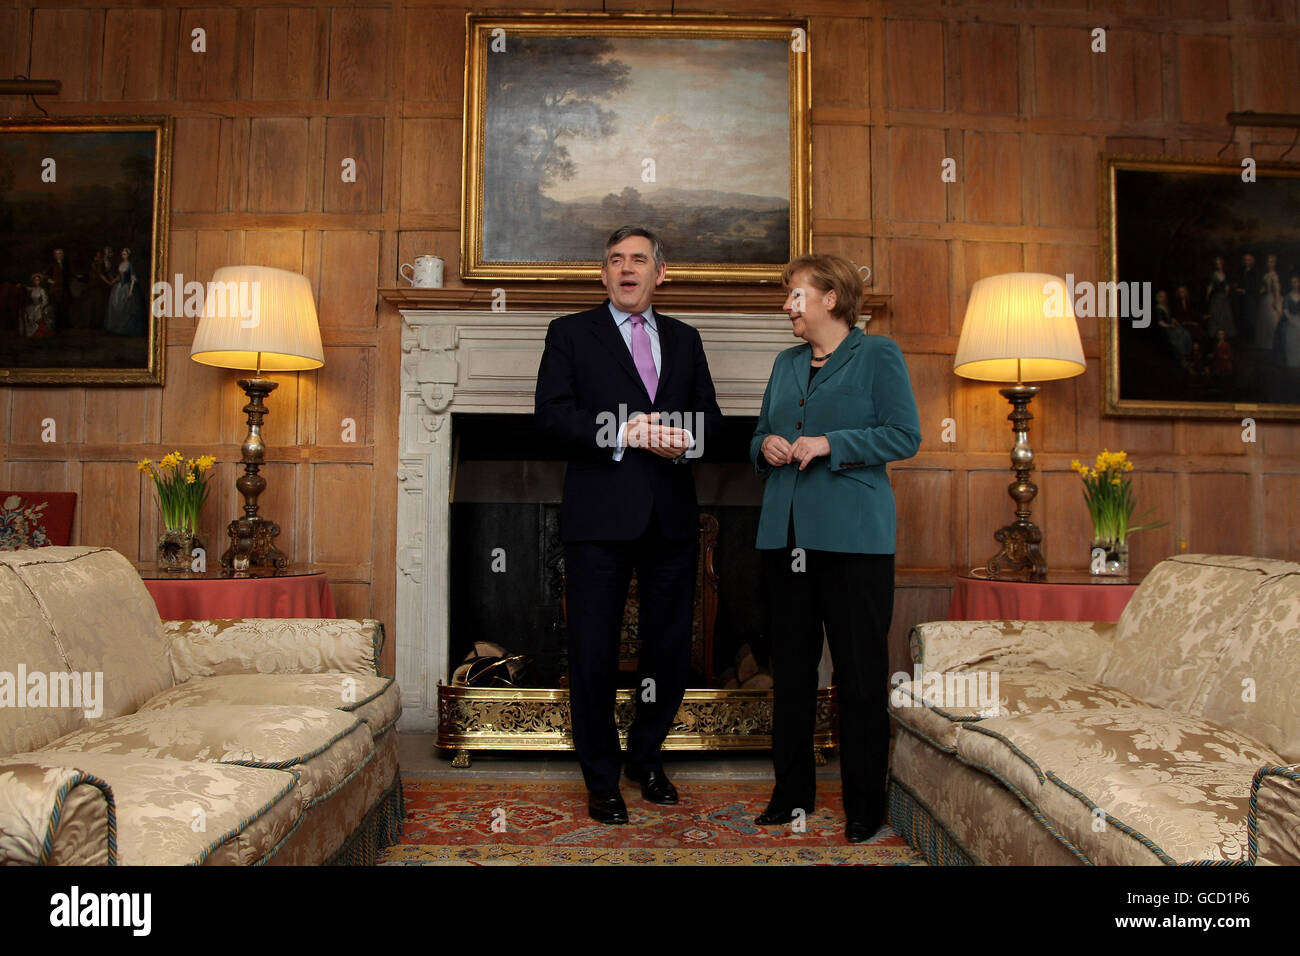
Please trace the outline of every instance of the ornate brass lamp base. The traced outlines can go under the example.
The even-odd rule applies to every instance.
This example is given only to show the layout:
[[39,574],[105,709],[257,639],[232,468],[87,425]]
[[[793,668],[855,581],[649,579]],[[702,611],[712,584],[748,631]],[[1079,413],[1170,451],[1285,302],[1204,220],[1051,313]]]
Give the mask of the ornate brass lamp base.
[[274,539],[281,533],[278,524],[258,515],[258,498],[265,489],[267,481],[259,473],[264,460],[265,448],[261,433],[263,419],[268,410],[263,400],[278,387],[278,383],[261,378],[259,372],[253,379],[239,379],[239,385],[250,398],[243,410],[246,414],[249,431],[241,447],[244,472],[236,481],[237,488],[244,498],[244,517],[233,519],[227,529],[232,545],[220,556],[223,569],[245,571],[254,568],[270,568],[283,569],[289,565],[289,558],[275,546]]
[[[572,750],[568,689],[486,688],[442,685],[438,686],[439,720],[436,748],[456,751],[454,767],[469,767],[471,751],[545,751]],[[663,748],[669,750],[740,751],[769,749],[771,745],[772,692],[767,690],[717,689],[688,689]],[[814,742],[816,748],[833,748],[836,744],[834,687],[818,690]],[[618,691],[615,716],[623,742],[635,712],[634,690]]]
[[1008,487],[1008,493],[1016,503],[1015,521],[994,533],[1002,547],[986,564],[989,577],[1001,577],[1006,572],[1023,572],[1031,579],[1044,579],[1047,573],[1047,563],[1041,551],[1042,532],[1031,520],[1031,504],[1038,490],[1030,478],[1034,467],[1034,454],[1028,440],[1029,422],[1034,418],[1028,410],[1029,403],[1038,392],[1038,387],[1019,384],[998,390],[1013,405],[1013,412],[1008,416],[1016,441],[1011,452],[1011,462],[1017,478]]

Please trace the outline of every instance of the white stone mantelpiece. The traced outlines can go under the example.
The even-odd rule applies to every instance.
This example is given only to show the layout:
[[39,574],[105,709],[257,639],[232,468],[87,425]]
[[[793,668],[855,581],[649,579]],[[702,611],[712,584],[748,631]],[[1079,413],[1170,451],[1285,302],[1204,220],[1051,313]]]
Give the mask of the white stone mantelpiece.
[[[396,676],[403,693],[402,731],[433,731],[437,724],[437,684],[449,681],[449,498],[452,457],[450,413],[533,413],[536,374],[549,321],[570,309],[497,312],[487,310],[402,308],[401,413],[398,468],[396,622]],[[775,354],[795,343],[787,316],[779,313],[691,313],[675,308],[670,311],[699,329],[723,414],[757,415]]]

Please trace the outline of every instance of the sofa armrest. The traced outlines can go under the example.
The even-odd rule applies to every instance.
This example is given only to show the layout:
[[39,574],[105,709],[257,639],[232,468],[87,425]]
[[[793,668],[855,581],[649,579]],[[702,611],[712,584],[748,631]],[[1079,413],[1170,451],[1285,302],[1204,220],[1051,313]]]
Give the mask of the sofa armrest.
[[1251,862],[1258,865],[1300,865],[1300,763],[1287,766],[1264,766],[1257,770],[1252,781],[1248,822],[1248,843]]
[[1002,620],[998,621],[942,621],[914,625],[909,638],[913,661],[927,671],[1012,668],[1039,666],[1065,670],[1088,681],[1098,681],[1113,649],[1116,622],[1101,622]]
[[164,622],[174,679],[179,684],[192,678],[251,673],[303,674],[332,673],[375,675],[379,673],[379,657],[385,636],[383,624],[377,620],[244,618],[236,619]]
[[0,758],[0,865],[116,865],[116,808],[112,791],[105,781],[79,769],[43,763],[37,753]]

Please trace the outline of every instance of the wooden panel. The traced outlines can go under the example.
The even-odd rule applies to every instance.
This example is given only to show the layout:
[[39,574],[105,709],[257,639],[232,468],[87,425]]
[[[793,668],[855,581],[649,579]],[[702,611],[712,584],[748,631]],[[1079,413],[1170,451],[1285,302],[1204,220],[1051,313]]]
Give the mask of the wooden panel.
[[1176,41],[1180,116],[1185,122],[1223,125],[1226,113],[1233,109],[1232,83],[1227,80],[1232,74],[1229,39],[1225,37],[1205,36],[1179,36]]
[[330,590],[334,602],[336,613],[339,618],[363,619],[374,617],[371,605],[371,597],[372,589],[369,583],[336,581],[330,580]]
[[141,444],[149,441],[157,426],[157,392],[152,389],[116,389],[109,392],[96,391],[85,403],[84,442],[94,444]]
[[[228,389],[238,391],[235,382],[236,373],[193,362],[189,357],[190,347],[173,345],[167,348],[167,383],[162,400],[160,442],[165,445],[197,444],[202,445],[215,445],[222,440],[221,423],[221,408],[227,397],[224,393]],[[242,432],[235,441],[242,441]]]
[[897,586],[895,590],[893,617],[888,637],[889,663],[890,674],[905,673],[911,679],[913,672],[909,640],[910,630],[915,625],[928,622],[946,620],[951,602],[951,587],[913,587]]
[[306,209],[308,121],[304,118],[267,118],[251,119],[248,172],[248,210],[253,211],[280,212],[296,212]]
[[218,118],[194,117],[178,117],[174,123],[172,191],[172,208],[174,212],[193,211],[216,211],[225,208],[224,197],[219,193],[222,121]]
[[254,12],[252,95],[260,99],[312,99],[322,93],[322,52],[328,49],[326,12],[309,9],[263,8]]
[[911,240],[896,239],[889,243],[890,275],[882,278],[893,294],[891,305],[891,327],[895,333],[943,335],[949,330],[949,271],[948,244],[944,241],[919,239]]
[[[374,117],[335,117],[327,119],[325,129],[324,210],[328,212],[380,212],[382,207],[383,153],[384,120]],[[355,165],[355,181],[343,181],[344,159],[351,159]]]
[[896,219],[942,221],[947,217],[947,191],[950,186],[941,180],[942,162],[948,155],[943,131],[936,129],[894,128],[889,131],[890,166],[880,174],[890,176],[891,215]]
[[300,230],[260,230],[247,233],[245,237],[244,258],[247,264],[267,266],[297,272],[303,272],[304,242],[304,233]]
[[57,10],[35,9],[32,13],[32,37],[30,69],[26,75],[47,79],[59,79],[63,84],[58,98],[60,102],[78,102],[86,99],[87,67],[89,60],[89,42],[92,30],[91,12],[87,10]]
[[964,169],[962,177],[967,221],[1019,225],[1022,221],[1022,182],[1021,139],[1019,134],[967,131],[964,138]]
[[1069,118],[1088,118],[1095,114],[1093,91],[1093,72],[1099,60],[1108,59],[1110,55],[1092,53],[1090,31],[1082,28],[1037,27],[1034,31],[1035,63],[1035,79],[1034,94],[1036,115]]
[[864,109],[870,106],[867,21],[847,18],[816,18],[810,24],[808,49],[812,53],[811,66],[815,105],[819,108],[844,109]]
[[[325,366],[316,372],[316,444],[321,446],[356,445],[369,445],[373,443],[372,425],[375,405],[375,349],[367,347],[325,348]],[[351,419],[350,435],[345,436],[344,419]]]
[[376,289],[379,284],[377,273],[380,239],[380,234],[375,232],[331,231],[323,234],[321,269],[317,305],[321,328],[374,328],[376,324]]
[[1127,30],[1109,30],[1107,34],[1108,53],[1102,57],[1100,66],[1106,79],[1106,115],[1113,120],[1159,120],[1163,112],[1163,83],[1161,42],[1158,34]]
[[80,544],[112,547],[135,561],[145,557],[141,552],[141,496],[146,478],[138,472],[134,462],[126,461],[85,462],[82,467],[81,494],[78,500]]
[[329,80],[329,98],[334,99],[379,99],[385,96],[388,63],[388,34],[389,14],[388,10],[335,8],[331,13]]
[[1288,112],[1296,109],[1296,91],[1300,89],[1300,54],[1295,33],[1288,37],[1243,37],[1237,40],[1233,51],[1239,54],[1235,59],[1240,68],[1240,100],[1252,110]]
[[[999,551],[1000,545],[994,537],[994,532],[1015,520],[1015,504],[1005,490],[1015,477],[1009,468],[1004,471],[975,471],[967,473],[967,507],[970,518],[967,534],[967,567],[985,566],[990,558]],[[1008,433],[1008,449],[1011,443]]]
[[813,135],[813,216],[820,218],[867,220],[870,216],[870,132],[864,126],[814,126]]
[[[79,388],[14,388],[12,394],[12,408],[8,441],[20,444],[44,444],[63,445],[82,442],[84,438],[84,390]],[[52,436],[53,441],[46,442]]]
[[895,109],[943,110],[944,106],[944,44],[943,23],[931,20],[891,20],[885,21],[885,48],[888,52],[885,63],[888,80],[888,105]]
[[922,437],[921,450],[942,451],[954,449],[957,443],[947,444],[943,440],[945,418],[954,417],[952,410],[952,393],[956,377],[952,374],[952,357],[942,354],[912,354],[905,357],[917,406]]
[[158,98],[160,66],[162,59],[163,14],[161,10],[131,10],[111,9],[106,12],[101,80],[102,98],[107,101],[130,100],[152,100]]
[[930,529],[937,527],[950,527],[952,523],[952,482],[955,476],[949,471],[914,470],[895,468],[891,476],[898,514],[897,567],[948,570],[952,563],[952,541],[949,536],[930,533]]
[[960,77],[962,110],[966,112],[1013,114],[1019,112],[1019,29],[1013,25],[967,22],[960,25]]
[[1074,136],[1031,136],[1028,141],[1037,159],[1036,167],[1038,223],[1045,226],[1071,226],[1095,228],[1097,219],[1096,192],[1096,143],[1091,138]]
[[973,242],[969,241],[962,244],[967,292],[979,279],[1000,274],[1023,271],[1023,247],[1017,243],[997,242]]
[[954,375],[955,390],[953,400],[957,430],[956,450],[967,452],[1009,452],[1013,442],[1010,424],[1006,419],[1011,410],[1010,403],[998,393],[998,386],[994,383],[972,381]]
[[[236,70],[238,59],[238,11],[232,9],[204,8],[181,11],[181,26],[178,43],[177,66],[177,92],[179,97],[186,100],[233,99],[237,97]],[[193,31],[199,28],[204,30],[204,52],[195,52]]]
[[465,50],[465,19],[461,11],[424,8],[403,9],[404,27],[404,79],[403,92],[405,101],[432,101],[460,105],[463,99],[464,54]]
[[[371,503],[373,496],[371,468],[365,465],[320,464],[312,467],[312,494],[313,560],[317,562],[337,562],[355,565],[366,564],[370,561]],[[347,515],[346,520],[339,520],[340,515]]]
[[1265,474],[1263,478],[1264,493],[1263,510],[1268,519],[1264,524],[1264,555],[1293,560],[1300,554],[1300,474],[1271,475]]
[[449,216],[458,215],[459,204],[461,161],[460,153],[461,127],[459,121],[441,120],[406,120],[402,126],[401,213],[441,213]]
[[1249,554],[1255,550],[1252,530],[1246,518],[1246,509],[1241,505],[1250,499],[1250,481],[1245,473],[1225,473],[1221,474],[1192,474],[1187,477],[1190,500],[1191,525],[1184,530],[1190,553]]
[[1143,470],[1141,462],[1132,476],[1135,506],[1134,524],[1138,526],[1159,521],[1168,522],[1165,526],[1136,532],[1129,538],[1130,550],[1130,569],[1145,572],[1165,558],[1178,552],[1178,525],[1179,505],[1177,494],[1179,476],[1168,473],[1159,473]]

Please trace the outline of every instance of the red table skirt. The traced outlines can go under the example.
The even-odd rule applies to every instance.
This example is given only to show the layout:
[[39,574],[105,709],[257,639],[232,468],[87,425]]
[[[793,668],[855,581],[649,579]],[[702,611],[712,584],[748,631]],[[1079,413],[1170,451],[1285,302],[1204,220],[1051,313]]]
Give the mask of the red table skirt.
[[1138,584],[1062,584],[980,580],[959,577],[952,592],[949,620],[1033,620],[1118,621],[1122,611],[1137,588]]
[[336,614],[326,574],[234,579],[144,580],[145,584],[155,601],[161,618],[165,620],[201,620],[225,618],[334,618]]

